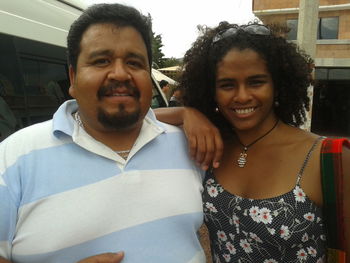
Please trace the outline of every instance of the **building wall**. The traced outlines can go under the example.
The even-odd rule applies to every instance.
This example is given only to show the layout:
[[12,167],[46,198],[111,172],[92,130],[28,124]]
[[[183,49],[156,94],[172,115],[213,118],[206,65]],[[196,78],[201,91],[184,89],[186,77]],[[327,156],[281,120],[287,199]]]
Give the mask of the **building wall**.
[[[322,11],[322,8],[319,13],[319,17],[339,17],[338,39],[324,40],[317,40],[316,54],[316,58],[322,59],[326,58],[330,58],[334,59],[334,66],[337,66],[337,59],[350,59],[350,9],[329,11]],[[277,23],[285,24],[288,19],[298,19],[298,14],[299,0],[281,0],[277,1],[263,0],[253,0],[253,11],[265,10],[276,10],[276,12],[270,13],[255,13],[264,24]],[[320,6],[333,5],[350,4],[350,0],[320,0]],[[290,8],[292,9],[287,12],[281,10]]]
[[[253,11],[259,10],[274,9],[292,8],[296,8],[299,7],[299,0],[280,0],[276,1],[268,0],[253,0]],[[346,4],[350,3],[350,1],[348,0],[320,0],[320,5],[335,5]]]
[[[308,112],[308,121],[304,127],[318,134],[329,136],[341,136],[350,137],[350,43],[350,0],[319,0],[319,17],[339,17],[338,26],[338,39],[322,39],[316,40],[315,72],[316,82],[312,92],[308,95],[312,100],[312,111]],[[298,19],[299,4],[299,0],[253,0],[253,13],[265,24],[279,23],[283,24],[290,19]]]

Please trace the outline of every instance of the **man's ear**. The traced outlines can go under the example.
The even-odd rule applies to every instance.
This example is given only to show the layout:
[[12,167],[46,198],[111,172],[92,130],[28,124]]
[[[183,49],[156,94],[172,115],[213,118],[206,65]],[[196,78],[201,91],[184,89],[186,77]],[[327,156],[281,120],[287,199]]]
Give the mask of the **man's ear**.
[[74,88],[75,84],[75,80],[76,74],[72,66],[73,65],[69,65],[69,76],[70,82],[69,93],[71,97],[75,98],[75,90]]

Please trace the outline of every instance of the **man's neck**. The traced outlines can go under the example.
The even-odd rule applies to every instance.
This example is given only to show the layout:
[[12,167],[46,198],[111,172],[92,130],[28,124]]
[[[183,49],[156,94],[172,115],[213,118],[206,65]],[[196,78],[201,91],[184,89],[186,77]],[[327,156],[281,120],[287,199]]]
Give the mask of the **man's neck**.
[[87,128],[89,127],[84,127],[85,131],[95,139],[99,141],[115,151],[119,151],[130,150],[133,146],[140,133],[142,125],[142,122],[129,129],[113,131],[103,131],[92,129]]

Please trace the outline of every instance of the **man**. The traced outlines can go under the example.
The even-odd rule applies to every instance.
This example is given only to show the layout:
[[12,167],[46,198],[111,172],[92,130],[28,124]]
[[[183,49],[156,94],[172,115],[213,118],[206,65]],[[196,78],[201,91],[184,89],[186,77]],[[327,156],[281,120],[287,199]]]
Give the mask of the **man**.
[[117,263],[124,256],[123,262],[205,262],[204,255],[196,233],[202,222],[201,185],[201,174],[188,158],[185,138],[178,128],[158,122],[149,108],[152,96],[150,22],[134,8],[116,4],[101,4],[90,7],[72,25],[68,35],[68,57],[71,86],[69,91],[74,100],[67,101],[57,110],[52,120],[25,128],[7,138],[0,146],[0,258],[0,262],[37,263]]
[[159,83],[159,87],[160,86],[162,91],[168,99],[168,94],[170,89],[169,82],[165,80],[161,80]]
[[169,101],[169,107],[174,107],[183,106],[182,99],[182,90],[178,87],[176,87],[173,91],[173,93]]

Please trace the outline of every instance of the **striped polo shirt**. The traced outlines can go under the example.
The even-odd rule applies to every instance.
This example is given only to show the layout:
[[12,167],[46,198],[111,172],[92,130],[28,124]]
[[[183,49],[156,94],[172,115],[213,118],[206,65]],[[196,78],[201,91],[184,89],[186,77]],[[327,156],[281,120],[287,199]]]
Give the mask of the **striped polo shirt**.
[[57,111],[52,120],[25,128],[12,135],[0,144],[0,256],[18,263],[72,263],[93,255],[103,253],[125,251],[124,263],[150,262],[154,263],[205,262],[204,254],[197,237],[197,231],[203,220],[201,199],[202,185],[202,173],[189,159],[186,141],[182,131],[176,127],[159,122],[150,109],[144,120],[140,133],[126,161],[111,149],[93,138],[73,120],[72,113],[78,109],[75,99],[64,103]]

